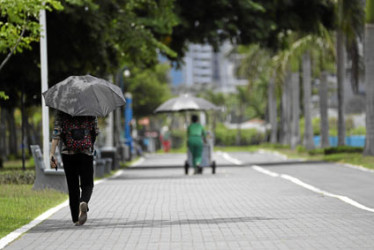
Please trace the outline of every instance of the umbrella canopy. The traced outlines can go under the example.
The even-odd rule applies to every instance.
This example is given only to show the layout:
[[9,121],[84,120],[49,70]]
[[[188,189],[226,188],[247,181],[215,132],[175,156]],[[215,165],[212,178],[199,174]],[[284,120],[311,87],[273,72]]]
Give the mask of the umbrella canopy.
[[216,110],[219,108],[210,102],[204,99],[195,97],[186,94],[175,98],[173,98],[165,102],[158,107],[154,112],[156,113],[169,112],[190,111],[214,110]]
[[64,112],[73,116],[98,116],[103,117],[107,115],[112,111],[118,107],[123,106],[126,102],[121,90],[119,87],[103,79],[97,78],[90,75],[83,76],[71,76],[53,86],[43,93],[47,107],[48,106]]

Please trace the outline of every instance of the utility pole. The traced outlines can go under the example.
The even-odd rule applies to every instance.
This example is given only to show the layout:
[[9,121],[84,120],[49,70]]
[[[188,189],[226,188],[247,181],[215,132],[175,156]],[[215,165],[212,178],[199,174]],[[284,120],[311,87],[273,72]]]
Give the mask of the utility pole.
[[[48,88],[48,79],[47,46],[47,35],[46,16],[46,12],[44,9],[40,11],[39,18],[39,22],[41,27],[40,36],[40,49],[41,71],[41,90],[43,94]],[[42,125],[43,131],[42,129],[43,135],[43,155],[44,163],[46,168],[50,168],[49,159],[49,108],[45,105],[45,101],[43,97],[41,97],[42,101]]]

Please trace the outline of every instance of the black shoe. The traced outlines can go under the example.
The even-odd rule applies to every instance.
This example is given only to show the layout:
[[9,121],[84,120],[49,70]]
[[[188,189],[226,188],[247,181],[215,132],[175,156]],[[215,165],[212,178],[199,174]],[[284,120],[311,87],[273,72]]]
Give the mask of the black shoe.
[[80,225],[82,225],[86,222],[87,218],[87,216],[88,206],[86,202],[81,202],[80,205],[80,212],[78,221]]

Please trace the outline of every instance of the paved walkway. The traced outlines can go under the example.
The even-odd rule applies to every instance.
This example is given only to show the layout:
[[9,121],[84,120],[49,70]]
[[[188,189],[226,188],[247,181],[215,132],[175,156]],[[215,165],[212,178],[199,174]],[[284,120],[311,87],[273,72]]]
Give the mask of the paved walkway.
[[[273,178],[250,167],[230,166],[230,161],[220,155],[216,156],[218,164],[217,175],[212,175],[208,170],[202,175],[184,175],[181,167],[176,167],[183,165],[184,155],[150,155],[140,166],[122,172],[118,177],[109,179],[96,186],[90,205],[89,219],[83,227],[76,227],[71,223],[69,208],[65,207],[9,245],[4,249],[163,249],[305,249],[374,249],[374,214],[350,205],[336,199],[312,192],[281,178]],[[249,158],[256,162],[279,161],[278,157],[261,154],[252,154]],[[151,168],[161,165],[165,168]]]

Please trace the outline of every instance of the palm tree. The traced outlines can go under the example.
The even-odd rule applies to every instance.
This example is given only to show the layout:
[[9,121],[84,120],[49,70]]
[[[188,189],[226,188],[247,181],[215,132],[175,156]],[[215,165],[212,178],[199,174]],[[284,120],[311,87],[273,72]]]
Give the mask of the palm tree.
[[320,130],[321,144],[321,148],[325,148],[329,146],[329,132],[328,111],[328,88],[327,75],[327,71],[323,71],[321,75],[321,77],[319,87],[319,96],[320,116]]
[[366,74],[365,78],[366,98],[366,138],[364,151],[364,155],[374,155],[374,97],[373,99],[374,93],[374,45],[374,0],[366,0],[366,14],[365,37],[365,70]]
[[248,80],[247,90],[251,101],[249,105],[254,111],[255,115],[259,116],[262,113],[259,109],[261,105],[257,105],[264,100],[260,98],[264,95],[265,98],[267,88],[267,94],[269,118],[271,126],[271,143],[276,143],[277,137],[277,101],[275,91],[275,72],[272,66],[272,59],[270,56],[270,51],[266,49],[262,48],[259,45],[256,44],[248,46],[240,46],[238,50],[243,56],[240,66],[237,73],[241,76],[246,77]]
[[345,38],[342,27],[342,21],[344,17],[343,14],[343,10],[344,0],[339,0],[338,5],[338,11],[337,20],[338,24],[337,35],[336,43],[337,43],[336,47],[337,61],[337,79],[338,113],[338,146],[345,144],[345,128],[344,95],[344,88],[345,66],[345,57],[344,38]]
[[241,123],[243,122],[244,114],[246,108],[249,102],[249,97],[247,88],[239,86],[237,86],[236,90],[237,88],[236,98],[238,102],[238,106],[237,113],[239,119],[238,120],[237,126],[236,145],[241,145]]
[[291,75],[291,104],[292,102],[291,109],[291,131],[290,135],[291,135],[290,141],[291,149],[295,149],[298,144],[300,144],[300,132],[299,128],[300,112],[300,78],[299,71],[298,69],[294,71],[293,71]]
[[269,121],[271,126],[270,143],[274,144],[277,143],[277,133],[278,129],[277,116],[277,102],[275,90],[276,85],[275,84],[275,77],[273,72],[273,75],[269,81],[268,88],[268,103]]
[[[338,91],[338,145],[345,145],[345,131],[344,98],[344,89],[345,67],[345,52],[348,51],[348,57],[351,58],[352,64],[352,78],[351,83],[353,91],[357,92],[358,88],[359,64],[359,57],[358,48],[359,40],[362,40],[364,15],[363,6],[363,0],[332,0],[336,3],[337,9],[337,43],[336,47],[337,57],[337,69]],[[343,47],[345,43],[347,47]]]
[[311,60],[310,53],[311,52],[307,51],[303,54],[302,58],[303,90],[303,97],[304,117],[305,121],[304,140],[304,145],[307,150],[310,150],[314,148],[313,133],[311,107],[311,75],[312,71],[311,66]]

